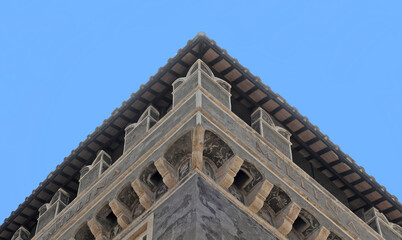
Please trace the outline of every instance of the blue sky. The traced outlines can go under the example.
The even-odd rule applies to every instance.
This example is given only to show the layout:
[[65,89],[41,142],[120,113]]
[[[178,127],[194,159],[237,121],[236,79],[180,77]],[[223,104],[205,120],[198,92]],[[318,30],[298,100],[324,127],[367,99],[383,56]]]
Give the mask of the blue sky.
[[1,162],[0,173],[0,222],[11,213],[66,156],[98,126],[125,100],[143,84],[181,48],[200,31],[204,32],[231,55],[294,106],[345,152],[350,156],[391,193],[402,199],[401,177],[402,113],[402,2],[398,1],[337,1],[142,1],[138,3],[131,1],[24,1],[1,1],[0,6],[0,141]]

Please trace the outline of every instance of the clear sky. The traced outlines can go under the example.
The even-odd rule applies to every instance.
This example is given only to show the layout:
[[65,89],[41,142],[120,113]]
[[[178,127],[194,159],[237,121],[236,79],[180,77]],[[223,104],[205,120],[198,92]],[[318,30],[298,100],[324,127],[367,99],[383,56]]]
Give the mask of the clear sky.
[[391,193],[402,199],[401,175],[402,165],[401,150],[402,140],[402,1],[346,1],[331,1],[84,1],[0,1],[0,8],[0,193],[0,225],[38,185],[74,149],[125,100],[143,84],[181,48],[200,31],[204,32],[231,55],[294,106],[345,152],[350,156]]

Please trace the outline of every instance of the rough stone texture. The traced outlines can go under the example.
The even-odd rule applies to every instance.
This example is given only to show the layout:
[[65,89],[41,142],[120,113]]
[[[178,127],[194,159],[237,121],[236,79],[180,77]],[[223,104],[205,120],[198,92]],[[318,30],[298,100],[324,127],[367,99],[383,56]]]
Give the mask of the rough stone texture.
[[154,239],[209,239],[219,239],[238,240],[242,239],[246,240],[251,239],[255,240],[262,239],[266,240],[271,239],[277,239],[274,235],[260,225],[243,211],[241,210],[205,180],[196,173],[185,183],[160,206],[155,210],[154,231],[153,235]]

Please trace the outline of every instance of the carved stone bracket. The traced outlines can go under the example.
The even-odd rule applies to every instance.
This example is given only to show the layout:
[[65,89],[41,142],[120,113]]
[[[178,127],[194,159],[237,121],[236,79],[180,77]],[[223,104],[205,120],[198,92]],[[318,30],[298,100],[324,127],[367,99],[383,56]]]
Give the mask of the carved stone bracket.
[[96,240],[107,240],[108,238],[106,237],[107,233],[105,232],[103,227],[99,222],[99,221],[94,218],[90,220],[89,219],[88,223],[87,223],[90,230],[95,237]]
[[274,220],[277,228],[279,232],[286,236],[292,230],[292,226],[294,222],[297,218],[301,210],[301,209],[296,203],[292,202],[280,213],[276,216]]
[[330,231],[324,227],[322,226],[318,229],[306,239],[309,240],[327,240],[328,236],[329,238],[330,232]]
[[233,183],[234,182],[234,178],[240,169],[244,161],[240,158],[237,156],[235,156],[218,169],[217,177],[217,181],[219,185],[223,187],[224,189],[228,189]]
[[204,137],[205,129],[199,124],[195,127],[193,135],[192,152],[191,168],[194,169],[196,168],[202,171],[203,165],[203,155]]
[[149,187],[147,186],[138,179],[136,179],[132,184],[132,186],[137,195],[138,195],[140,203],[145,209],[149,209],[152,206],[153,202],[153,194]]
[[270,193],[274,185],[268,181],[264,180],[256,185],[246,198],[246,204],[249,208],[249,209],[255,213],[258,213],[263,206],[266,199]]
[[117,219],[118,224],[124,229],[125,228],[129,225],[131,221],[131,216],[130,218],[131,212],[123,203],[116,199],[113,199],[109,204],[110,207]]
[[158,159],[154,164],[157,170],[162,177],[163,179],[163,181],[168,188],[172,188],[176,185],[177,181],[177,176],[176,172],[169,162],[168,162],[163,158]]

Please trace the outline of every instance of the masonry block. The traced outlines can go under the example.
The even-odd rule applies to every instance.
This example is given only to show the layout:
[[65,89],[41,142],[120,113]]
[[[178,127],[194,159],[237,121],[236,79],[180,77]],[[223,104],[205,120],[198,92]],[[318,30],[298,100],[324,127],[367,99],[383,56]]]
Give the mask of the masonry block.
[[113,199],[109,204],[110,207],[117,219],[118,224],[124,229],[130,224],[131,220],[131,211],[122,203],[118,200],[117,199]]
[[104,229],[104,228],[101,224],[97,219],[94,218],[88,221],[88,226],[91,232],[95,237],[96,240],[107,240],[107,233]]
[[170,163],[165,160],[164,158],[161,158],[154,163],[160,175],[162,176],[164,184],[169,188],[173,188],[176,184],[178,179],[177,176],[175,169],[172,167]]
[[226,162],[218,169],[217,177],[217,181],[219,185],[223,187],[224,189],[228,189],[233,183],[234,182],[234,178],[240,169],[244,161],[240,158],[237,156],[235,156]]
[[275,217],[274,221],[277,229],[281,233],[286,236],[292,230],[293,224],[296,219],[300,213],[301,209],[296,203],[292,202],[279,214]]
[[264,180],[256,185],[246,198],[246,204],[249,208],[249,209],[255,213],[258,213],[263,206],[265,201],[272,189],[274,185],[268,181]]
[[147,186],[142,182],[138,179],[136,179],[132,184],[132,186],[137,195],[138,195],[140,203],[145,209],[149,209],[152,206],[153,202],[153,193],[149,188],[148,186]]

